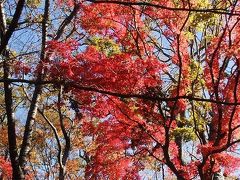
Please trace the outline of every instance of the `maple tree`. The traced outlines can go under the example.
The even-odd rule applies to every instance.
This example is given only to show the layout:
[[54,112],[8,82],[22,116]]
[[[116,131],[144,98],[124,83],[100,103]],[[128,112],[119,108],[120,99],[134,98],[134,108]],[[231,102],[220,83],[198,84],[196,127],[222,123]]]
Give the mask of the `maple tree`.
[[47,178],[72,179],[141,179],[149,173],[157,179],[175,178],[180,179],[211,179],[221,173],[227,177],[236,175],[239,165],[239,159],[240,97],[240,63],[239,59],[240,5],[238,1],[180,0],[145,1],[131,0],[60,0],[56,1],[48,0],[19,1],[6,0],[0,2],[0,55],[1,59],[0,128],[0,178],[19,179]]

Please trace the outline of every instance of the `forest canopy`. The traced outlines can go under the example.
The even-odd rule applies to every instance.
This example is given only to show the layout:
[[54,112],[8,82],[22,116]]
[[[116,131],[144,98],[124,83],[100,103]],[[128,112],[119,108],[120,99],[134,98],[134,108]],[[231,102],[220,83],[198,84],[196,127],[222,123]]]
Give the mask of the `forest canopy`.
[[240,131],[240,3],[236,0],[97,0],[0,0],[0,163],[0,179],[90,179],[111,179],[169,179],[188,180],[193,179],[210,180],[219,177],[233,178],[239,176],[240,160],[239,151]]

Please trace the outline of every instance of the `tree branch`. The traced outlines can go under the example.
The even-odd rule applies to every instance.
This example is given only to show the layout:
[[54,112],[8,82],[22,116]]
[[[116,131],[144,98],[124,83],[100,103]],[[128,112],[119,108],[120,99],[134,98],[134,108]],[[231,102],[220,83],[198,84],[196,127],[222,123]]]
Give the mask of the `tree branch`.
[[86,1],[98,4],[102,4],[106,3],[113,4],[117,4],[127,6],[131,6],[135,5],[140,6],[147,6],[162,9],[173,11],[180,11],[193,12],[206,13],[223,14],[235,16],[240,16],[240,13],[236,13],[230,12],[225,9],[215,9],[217,8],[211,9],[196,9],[184,8],[180,8],[170,7],[158,4],[155,4],[147,2],[132,2],[126,1],[108,0],[86,0]]

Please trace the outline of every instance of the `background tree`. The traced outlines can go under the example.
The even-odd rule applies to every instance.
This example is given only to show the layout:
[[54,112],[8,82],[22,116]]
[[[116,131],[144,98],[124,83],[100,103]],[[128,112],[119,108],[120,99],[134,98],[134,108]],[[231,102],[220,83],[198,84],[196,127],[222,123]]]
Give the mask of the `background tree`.
[[210,179],[222,170],[228,176],[235,173],[239,166],[238,145],[239,141],[239,98],[240,94],[239,79],[240,73],[238,52],[239,48],[239,1],[192,1],[188,0],[158,1],[107,1],[94,0],[82,1],[78,0],[58,1],[47,0],[26,1],[22,0],[16,1],[6,0],[1,2],[0,21],[0,33],[1,43],[0,48],[2,72],[1,77],[1,128],[2,132],[0,144],[1,150],[0,172],[2,177],[6,176],[14,179],[48,178],[71,179],[79,178],[92,179],[138,179],[145,176],[150,172],[157,179],[173,178],[182,179]]

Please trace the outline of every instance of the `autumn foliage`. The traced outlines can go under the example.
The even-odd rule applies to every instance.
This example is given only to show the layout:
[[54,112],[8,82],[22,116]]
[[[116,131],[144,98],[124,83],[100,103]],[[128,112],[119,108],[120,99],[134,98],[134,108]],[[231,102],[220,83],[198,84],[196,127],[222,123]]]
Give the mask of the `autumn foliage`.
[[[20,163],[13,167],[13,152],[9,154],[12,163],[0,158],[0,172],[2,177],[11,177],[12,169],[24,176],[51,178],[58,178],[106,179],[141,179],[149,173],[159,178],[196,179],[211,180],[216,174],[221,172],[227,177],[236,175],[239,168],[240,116],[240,42],[239,3],[235,1],[182,0],[150,1],[110,1],[91,0],[83,1],[72,0],[55,2],[46,0],[42,17],[41,47],[40,58],[35,56],[18,58],[18,56],[9,57],[1,51],[2,58],[15,60],[11,65],[3,65],[3,93],[9,92],[9,88],[17,92],[10,97],[14,100],[12,105],[5,99],[1,115],[5,112],[4,108],[10,106],[14,112],[28,111],[27,121],[22,117],[18,118],[15,146],[19,149],[16,156]],[[50,20],[62,13],[69,14],[66,19],[61,15],[58,31],[54,26],[58,24]],[[2,121],[2,126],[9,126],[11,121],[10,111],[6,111],[7,115]],[[27,4],[28,8],[40,9],[41,5],[36,0],[35,4]],[[54,5],[56,13],[52,12],[48,3]],[[52,167],[47,170],[42,167]]]
[[10,162],[9,162],[2,157],[0,157],[0,170],[1,176],[0,176],[1,178],[5,178],[10,179],[12,176],[12,170]]

